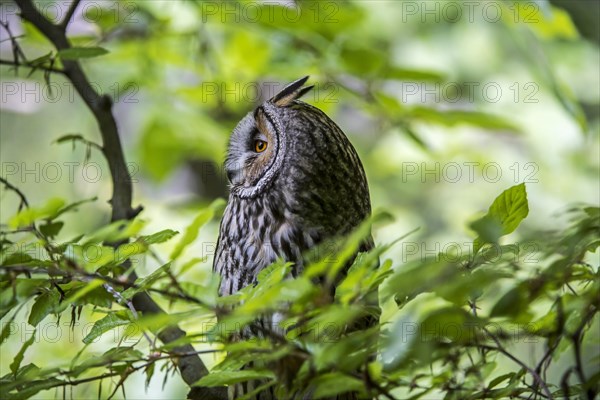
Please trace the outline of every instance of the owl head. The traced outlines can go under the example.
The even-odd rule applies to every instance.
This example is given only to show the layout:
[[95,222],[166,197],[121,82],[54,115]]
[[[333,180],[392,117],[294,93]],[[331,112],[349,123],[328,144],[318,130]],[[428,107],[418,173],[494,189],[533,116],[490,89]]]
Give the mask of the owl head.
[[232,194],[243,198],[249,198],[257,196],[266,189],[280,171],[288,154],[290,142],[301,138],[300,129],[291,129],[290,119],[294,118],[295,112],[290,109],[295,105],[309,105],[296,101],[314,87],[312,86],[302,87],[309,77],[306,76],[289,84],[274,96],[246,115],[235,128],[230,138],[229,146],[225,164],[225,168],[230,184]]

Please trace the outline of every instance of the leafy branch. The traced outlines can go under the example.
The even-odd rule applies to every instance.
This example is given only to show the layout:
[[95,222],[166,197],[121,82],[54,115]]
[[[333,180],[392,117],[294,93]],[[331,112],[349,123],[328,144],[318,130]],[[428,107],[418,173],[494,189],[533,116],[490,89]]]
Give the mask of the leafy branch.
[[[121,143],[117,125],[112,110],[112,99],[107,95],[102,95],[96,92],[84,72],[78,60],[62,58],[63,69],[55,71],[53,67],[28,64],[24,55],[15,38],[11,35],[14,53],[14,59],[11,64],[17,67],[22,59],[27,67],[43,69],[46,73],[53,72],[63,73],[72,84],[96,120],[102,139],[101,150],[108,164],[113,185],[111,221],[126,220],[133,219],[142,209],[141,205],[132,209],[132,184]],[[36,27],[53,45],[59,53],[73,48],[66,35],[67,27],[79,4],[79,0],[73,0],[62,22],[55,24],[50,21],[38,11],[31,0],[17,0],[21,18]],[[190,386],[209,372],[197,355],[182,357],[178,365],[183,378]],[[135,295],[132,302],[136,310],[151,314],[165,313],[144,291]],[[185,336],[185,332],[176,326],[169,326],[158,333],[159,339],[165,343],[175,342]],[[225,398],[225,391],[218,389],[209,389],[195,393],[196,398]],[[178,348],[181,353],[190,354],[195,350],[189,343]],[[133,271],[129,279],[134,282],[137,277]],[[7,22],[4,27],[11,34]],[[113,243],[114,248],[118,247],[121,243]]]

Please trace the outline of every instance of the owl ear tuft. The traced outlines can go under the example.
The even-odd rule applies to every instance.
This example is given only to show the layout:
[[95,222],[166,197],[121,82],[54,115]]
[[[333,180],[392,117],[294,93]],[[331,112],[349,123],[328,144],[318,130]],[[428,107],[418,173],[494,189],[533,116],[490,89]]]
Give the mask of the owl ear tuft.
[[314,85],[303,87],[301,86],[308,80],[309,76],[305,76],[289,84],[278,93],[268,101],[272,103],[277,106],[282,107],[288,106],[293,101],[300,98],[314,87]]

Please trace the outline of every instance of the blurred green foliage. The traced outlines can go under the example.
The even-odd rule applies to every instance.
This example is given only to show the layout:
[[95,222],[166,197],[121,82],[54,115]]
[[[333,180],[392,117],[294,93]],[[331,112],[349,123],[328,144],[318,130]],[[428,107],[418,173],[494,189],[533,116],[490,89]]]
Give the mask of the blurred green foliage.
[[[183,397],[186,389],[175,374],[178,355],[171,345],[158,345],[153,336],[168,324],[181,324],[211,370],[197,385],[216,386],[256,380],[282,394],[309,389],[315,398],[353,389],[365,396],[388,398],[510,398],[585,397],[598,392],[599,220],[599,148],[600,59],[597,45],[579,37],[599,28],[569,7],[546,1],[447,2],[443,1],[298,1],[294,7],[268,2],[157,1],[83,2],[67,30],[74,48],[57,52],[29,22],[21,23],[13,2],[0,2],[2,21],[8,21],[28,59],[27,67],[0,66],[2,82],[2,177],[28,195],[29,208],[9,189],[1,196],[1,398],[63,397],[67,386],[74,397],[143,396],[145,386],[152,396],[168,398]],[[245,114],[275,93],[282,83],[309,74],[316,90],[304,100],[326,111],[348,134],[365,163],[375,207],[384,209],[397,218],[373,226],[378,248],[358,259],[339,286],[332,304],[325,304],[312,278],[335,270],[360,237],[361,231],[294,281],[284,279],[290,265],[277,264],[262,273],[260,284],[228,298],[217,298],[218,279],[209,272],[216,226],[227,184],[221,167],[230,131]],[[107,222],[110,180],[98,149],[96,124],[64,77],[42,69],[60,66],[63,60],[79,60],[98,91],[111,95],[137,197],[147,210],[133,221]],[[254,325],[258,315],[278,312],[287,331],[248,340],[232,340],[232,332]],[[132,295],[146,290],[170,311],[168,315],[138,315],[131,306]],[[369,295],[377,290],[383,314],[379,326],[349,333],[345,328],[371,312]],[[303,359],[298,376],[290,383],[279,378],[277,361],[293,355]],[[64,2],[40,1],[35,4],[50,14],[66,12]],[[11,43],[2,27],[1,59],[13,59]],[[44,167],[58,162],[63,179],[48,179]],[[132,269],[142,276],[131,286],[123,280]],[[227,316],[216,323],[215,310],[235,306]],[[88,176],[92,165],[100,165],[100,179]],[[38,84],[38,99],[24,90]]]
[[[2,397],[8,399],[28,398],[43,390],[119,376],[113,394],[133,372],[144,371],[147,386],[158,362],[165,361],[167,370],[175,367],[178,353],[172,353],[173,344],[161,346],[151,340],[147,343],[139,332],[156,332],[169,324],[193,321],[204,328],[186,338],[193,343],[222,344],[206,352],[226,355],[197,386],[229,385],[258,379],[262,390],[273,387],[279,398],[287,398],[294,393],[308,393],[316,399],[356,390],[361,397],[414,398],[433,395],[448,398],[501,398],[519,396],[594,396],[600,382],[596,363],[581,351],[597,333],[589,330],[597,319],[600,292],[599,267],[585,261],[600,245],[599,207],[572,210],[573,222],[569,229],[557,233],[556,239],[531,241],[540,247],[533,268],[519,243],[499,245],[497,236],[481,241],[472,254],[439,253],[392,269],[393,260],[378,261],[393,244],[382,245],[358,258],[338,286],[332,302],[325,301],[329,289],[313,278],[331,275],[356,250],[374,221],[368,222],[295,279],[289,279],[291,264],[279,262],[261,272],[258,284],[225,298],[217,298],[218,279],[213,277],[198,284],[177,279],[188,266],[176,259],[221,206],[218,202],[198,215],[175,247],[169,262],[132,284],[118,279],[128,259],[152,254],[151,247],[179,236],[170,228],[150,235],[140,235],[141,221],[118,222],[65,243],[54,243],[36,227],[56,220],[65,211],[78,212],[68,205],[25,209],[14,217],[15,227],[30,232],[20,240],[24,250],[10,253],[2,259],[2,317],[9,317],[1,332],[2,343],[10,336],[22,306],[33,298],[27,321],[34,328],[51,315],[71,314],[72,328],[86,306],[101,314],[83,339],[79,354],[61,368],[49,368],[23,362],[24,355],[36,340],[36,331],[23,343],[2,380]],[[527,199],[524,185],[514,186],[497,197],[483,221],[472,226],[481,239],[491,224],[505,226],[500,237],[512,232],[526,215]],[[145,290],[180,304],[176,313],[159,316],[139,316],[131,306],[132,295]],[[87,347],[111,331],[125,327],[120,335],[137,337],[132,346],[119,345],[91,358],[80,358]],[[348,330],[359,320],[373,313],[369,294],[379,292],[379,303],[394,313],[391,321],[360,330]],[[574,358],[559,383],[546,378],[552,360],[559,361],[563,353],[573,352]],[[535,366],[522,359],[518,347],[543,343],[546,353]],[[300,359],[300,368],[291,381],[281,372],[281,362],[289,363],[292,356]],[[25,248],[41,244],[48,254],[43,260],[31,257]],[[266,327],[260,320],[263,315],[280,315],[276,327]],[[113,250],[109,244],[127,237],[136,239]],[[239,339],[239,332],[249,327],[258,335]],[[505,361],[513,362],[511,373],[502,368]],[[3,252],[15,244],[4,239]],[[579,383],[570,382],[570,374],[576,375]],[[218,323],[213,322],[216,311],[221,314]]]

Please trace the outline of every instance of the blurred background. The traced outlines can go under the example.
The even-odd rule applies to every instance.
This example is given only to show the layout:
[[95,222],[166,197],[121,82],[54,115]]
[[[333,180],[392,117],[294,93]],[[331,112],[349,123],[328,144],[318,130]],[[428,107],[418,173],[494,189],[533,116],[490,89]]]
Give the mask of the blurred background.
[[[148,234],[166,228],[182,231],[202,208],[218,197],[227,197],[227,181],[222,169],[229,133],[244,115],[293,80],[308,74],[315,87],[303,100],[324,110],[347,134],[362,159],[370,185],[373,207],[391,212],[396,221],[374,231],[376,243],[387,243],[414,229],[420,229],[388,253],[397,269],[406,261],[454,248],[467,253],[474,235],[467,227],[504,189],[525,181],[531,210],[518,232],[554,229],[566,225],[565,211],[574,203],[600,204],[600,144],[599,137],[600,71],[599,34],[600,6],[598,1],[360,1],[234,2],[161,0],[121,1],[83,1],[67,31],[74,46],[101,46],[109,53],[82,61],[86,73],[98,91],[111,95],[124,149],[134,181],[134,206],[141,204]],[[81,212],[65,216],[65,227],[57,241],[93,230],[109,221],[110,174],[100,153],[84,144],[56,143],[58,138],[74,133],[100,144],[96,122],[73,88],[63,77],[1,65],[0,157],[3,177],[22,190],[32,205],[42,205],[53,196],[76,201],[98,196],[98,200],[81,206]],[[14,2],[0,1],[0,15],[31,60],[54,50],[30,24],[21,24]],[[211,266],[218,224],[209,225],[185,256],[206,258],[184,276],[191,281],[204,279]],[[163,393],[160,379],[153,380],[150,399],[182,396],[186,389],[175,377]],[[44,16],[62,19],[69,2],[35,1]],[[64,347],[48,341],[45,354],[27,356],[64,359],[65,353],[79,350],[67,341]],[[1,223],[14,213],[19,201],[12,193],[1,191]],[[0,27],[0,59],[12,60],[13,52],[6,28]],[[127,385],[129,398],[145,397],[141,374],[139,386]],[[157,268],[154,260],[140,260],[140,276]],[[20,347],[20,335],[9,338],[10,355]],[[3,356],[0,375],[9,371]],[[80,392],[96,395],[95,386]],[[159,245],[166,255],[172,244]],[[53,397],[54,390],[40,395]]]

